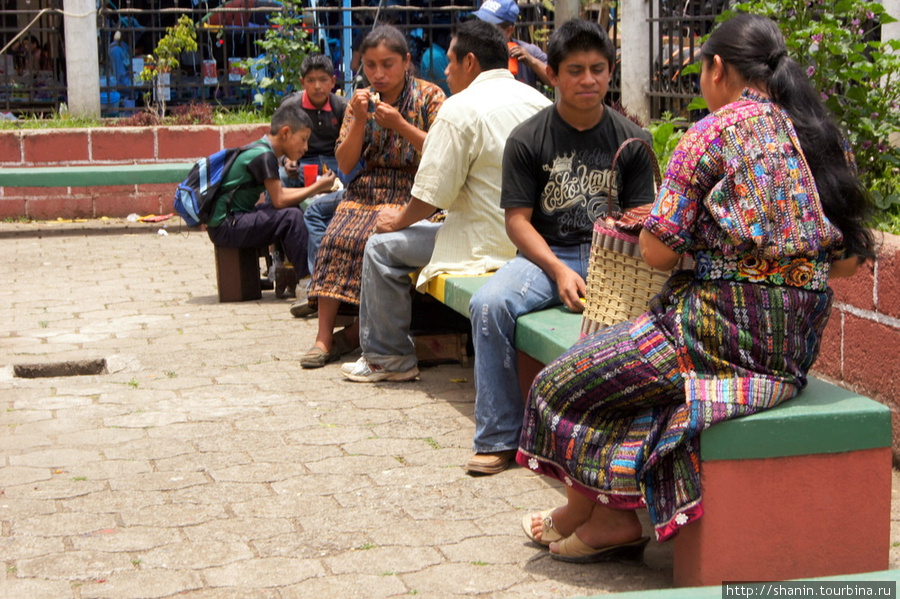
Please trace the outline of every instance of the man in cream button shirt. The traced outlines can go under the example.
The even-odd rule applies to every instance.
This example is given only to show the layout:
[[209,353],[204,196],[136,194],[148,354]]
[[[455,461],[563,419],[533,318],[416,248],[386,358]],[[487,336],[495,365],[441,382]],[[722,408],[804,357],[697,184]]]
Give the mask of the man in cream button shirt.
[[[476,19],[458,24],[448,51],[447,80],[453,95],[445,101],[426,138],[410,201],[402,210],[384,208],[377,218],[376,232],[367,243],[363,262],[360,313],[360,341],[363,355],[357,362],[344,364],[340,371],[345,378],[357,382],[397,381],[412,380],[419,374],[413,341],[409,333],[411,316],[410,273],[422,268],[416,286],[421,288],[439,274],[476,275],[495,270],[515,256],[515,248],[505,232],[504,213],[499,204],[502,156],[507,137],[516,126],[552,103],[535,89],[515,80],[508,70],[508,51],[504,35],[492,25]],[[425,220],[437,210],[447,210],[443,224]]]

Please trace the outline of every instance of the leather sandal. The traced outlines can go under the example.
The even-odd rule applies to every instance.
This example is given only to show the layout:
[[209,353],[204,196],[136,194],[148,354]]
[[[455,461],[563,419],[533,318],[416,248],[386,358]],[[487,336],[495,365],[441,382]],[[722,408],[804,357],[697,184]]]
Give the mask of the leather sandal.
[[594,548],[587,545],[574,533],[556,544],[556,552],[551,550],[550,554],[551,558],[561,561],[572,563],[584,563],[615,562],[639,565],[643,563],[643,554],[650,537],[642,537],[632,542],[600,548]]
[[[551,542],[558,542],[566,538],[554,527],[551,514],[554,509],[549,509],[536,514],[530,513],[526,514],[521,522],[526,535],[529,539],[538,544],[545,546],[549,546]],[[540,539],[536,538],[532,531],[532,522],[535,515],[541,516],[542,522],[542,530]]]
[[300,364],[302,368],[307,369],[320,368],[331,362],[336,361],[340,356],[334,347],[329,352],[317,346],[313,346],[300,358]]
[[516,449],[487,453],[476,453],[465,466],[467,472],[475,474],[483,474],[492,475],[506,470],[514,459],[517,452]]

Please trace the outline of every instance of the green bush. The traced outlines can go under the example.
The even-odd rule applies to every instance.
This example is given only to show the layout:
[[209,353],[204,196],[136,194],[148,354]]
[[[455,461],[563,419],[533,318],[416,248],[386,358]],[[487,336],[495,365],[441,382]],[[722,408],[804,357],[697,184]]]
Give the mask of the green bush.
[[[308,40],[309,35],[305,29],[302,17],[302,0],[282,0],[282,11],[270,14],[269,26],[263,39],[255,41],[264,51],[264,55],[259,59],[251,58],[241,63],[246,73],[242,79],[243,83],[259,88],[259,93],[255,94],[254,102],[261,105],[264,114],[272,115],[284,96],[299,88],[301,64],[307,55],[318,51],[317,46]],[[260,69],[265,69],[266,75],[258,82],[254,73]]]
[[[808,65],[807,73],[826,104],[833,112],[847,133],[858,162],[862,182],[870,190],[879,213],[876,225],[887,230],[900,227],[900,149],[891,144],[891,136],[900,132],[900,40],[878,41],[879,26],[897,21],[879,3],[862,0],[839,0],[835,2],[820,0],[754,0],[735,5],[733,10],[769,16],[778,23],[785,37],[790,55],[802,65]],[[734,12],[725,12],[719,19],[727,19]]]

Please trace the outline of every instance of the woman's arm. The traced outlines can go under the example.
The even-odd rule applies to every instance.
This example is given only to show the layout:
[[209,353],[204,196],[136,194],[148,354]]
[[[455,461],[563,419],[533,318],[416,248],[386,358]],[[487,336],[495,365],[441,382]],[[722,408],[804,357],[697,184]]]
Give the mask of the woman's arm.
[[672,250],[650,232],[646,230],[642,230],[639,239],[640,250],[643,259],[650,267],[658,270],[667,271],[675,267],[681,255]]
[[861,262],[857,257],[851,256],[851,257],[838,260],[832,262],[829,272],[829,277],[838,278],[845,277],[849,277],[855,274],[860,266]]
[[335,156],[340,170],[345,173],[350,173],[358,163],[362,154],[365,135],[365,129],[368,116],[369,94],[369,89],[357,89],[350,101],[345,112],[345,121],[349,118],[353,119],[348,128],[346,134],[335,150]]

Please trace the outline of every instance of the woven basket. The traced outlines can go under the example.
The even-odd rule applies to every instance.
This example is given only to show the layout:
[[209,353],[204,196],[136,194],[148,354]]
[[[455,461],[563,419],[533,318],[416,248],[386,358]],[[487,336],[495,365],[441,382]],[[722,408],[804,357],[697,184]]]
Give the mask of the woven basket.
[[[581,329],[581,336],[590,335],[603,328],[634,318],[647,310],[650,299],[658,293],[669,277],[669,273],[652,269],[642,259],[638,243],[640,225],[632,226],[627,230],[619,226],[607,224],[605,216],[595,221],[586,284],[587,291]],[[631,142],[640,142],[649,154],[657,189],[660,184],[660,175],[657,161],[651,146],[644,140],[637,138],[629,138],[620,145],[613,159],[611,169],[614,173],[621,151]],[[614,218],[612,188],[614,179],[611,175],[608,193],[608,214]],[[643,219],[627,213],[618,222],[640,223]]]

